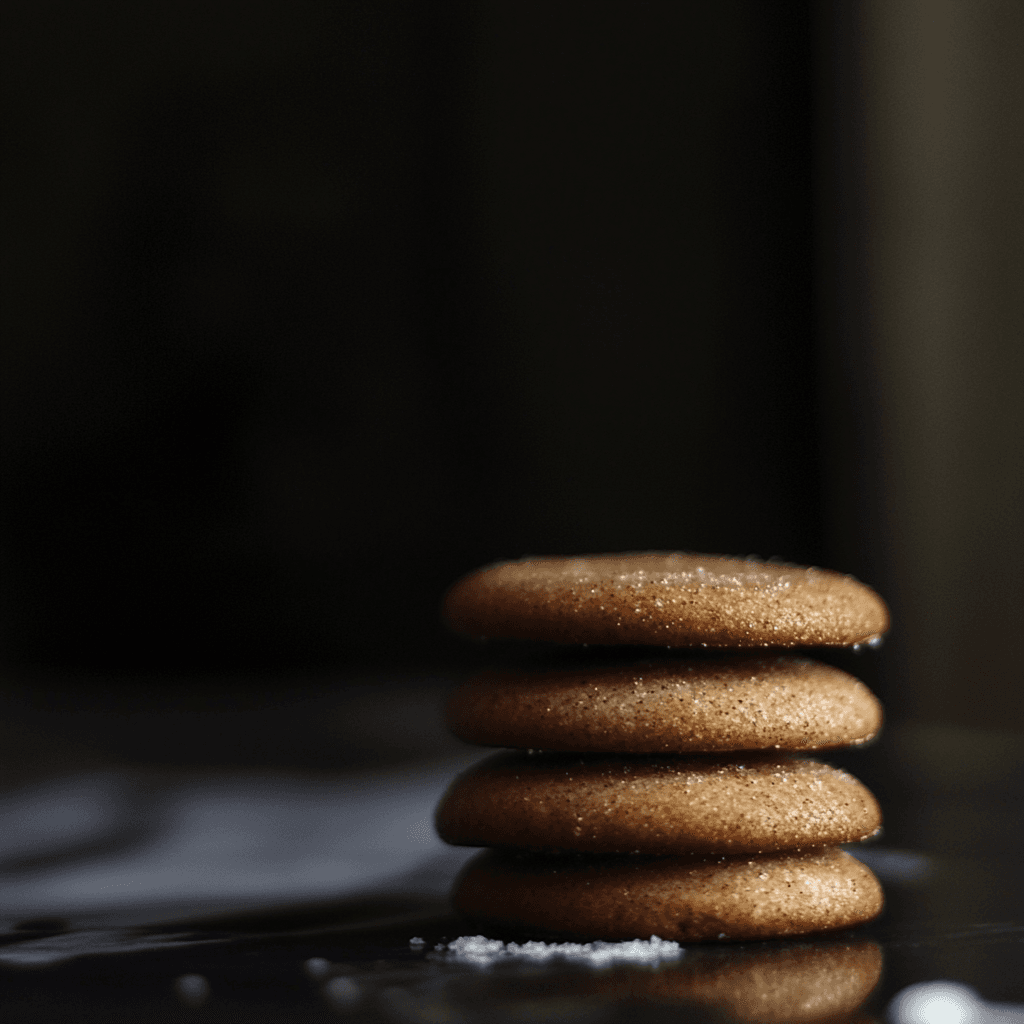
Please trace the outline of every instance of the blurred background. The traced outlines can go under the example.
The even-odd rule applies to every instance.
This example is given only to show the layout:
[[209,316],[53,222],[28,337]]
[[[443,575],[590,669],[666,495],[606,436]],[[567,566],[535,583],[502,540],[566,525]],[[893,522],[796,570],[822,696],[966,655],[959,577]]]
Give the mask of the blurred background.
[[[889,710],[891,758],[949,794],[961,771],[998,786],[1024,767],[1019,639],[1024,618],[1024,133],[1024,6],[1011,0],[820,0],[814,3],[325,2],[35,3],[9,3],[3,32],[4,176],[0,596],[3,774],[10,786],[112,764],[260,765],[333,771],[419,757],[468,757],[443,737],[436,707],[446,684],[485,655],[443,631],[437,611],[444,588],[480,563],[526,555],[669,548],[781,558],[856,574],[891,602],[895,627],[881,651],[831,656],[875,687]],[[927,835],[941,848],[994,834],[980,819],[946,828],[937,814]]]
[[1012,0],[675,4],[275,2],[82,5],[12,3],[4,33],[5,185],[2,411],[2,660],[12,672],[96,676],[264,675],[457,665],[466,649],[438,625],[438,599],[449,582],[483,562],[534,554],[657,548],[771,556],[849,571],[878,588],[894,608],[892,641],[868,668],[894,716],[1024,729],[1017,642],[1024,617],[1022,138],[1024,11]]
[[[780,558],[856,574],[890,602],[894,626],[881,650],[823,655],[867,681],[887,705],[888,727],[878,747],[835,756],[879,794],[888,824],[872,861],[890,901],[879,942],[912,926],[950,935],[1019,913],[1024,771],[1021,628],[1024,618],[1024,6],[1015,0],[864,0],[665,2],[215,0],[150,3],[11,0],[0,36],[4,141],[0,410],[0,968],[78,954],[76,928],[301,904],[334,924],[418,905],[438,912],[464,851],[444,850],[430,828],[431,807],[454,772],[481,754],[446,735],[439,712],[446,688],[490,653],[446,633],[437,613],[445,587],[479,564],[527,555],[667,548]],[[886,997],[914,981],[954,976],[990,999],[1012,999],[1020,948],[917,941],[887,945]],[[65,982],[23,982],[31,1006]]]
[[529,554],[674,547],[824,562],[830,556],[815,233],[817,144],[813,20],[800,3],[781,14],[743,1],[701,13],[668,3],[633,11],[617,6],[485,4],[218,4],[47,8],[26,5],[8,66],[14,115],[8,395],[5,635],[10,663],[95,671],[261,671],[441,661],[463,650],[439,629],[437,607],[445,586],[480,563]]

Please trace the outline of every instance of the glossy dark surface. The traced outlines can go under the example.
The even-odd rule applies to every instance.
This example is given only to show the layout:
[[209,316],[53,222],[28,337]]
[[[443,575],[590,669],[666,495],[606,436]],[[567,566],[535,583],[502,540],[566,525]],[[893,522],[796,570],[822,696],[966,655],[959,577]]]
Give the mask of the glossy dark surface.
[[[134,832],[119,825],[88,847],[55,846],[51,856],[6,856],[0,875],[0,1007],[11,1021],[611,1021],[817,1021],[811,993],[836,994],[828,1019],[922,1021],[891,1003],[898,993],[919,982],[956,981],[974,989],[976,1020],[1017,1019],[1024,1001],[1024,890],[1020,858],[1024,792],[1021,745],[1010,735],[896,724],[877,746],[832,757],[877,792],[886,814],[886,834],[861,854],[884,882],[888,903],[880,920],[852,932],[785,942],[686,947],[679,959],[651,966],[623,964],[600,968],[554,958],[540,963],[509,958],[487,965],[460,962],[434,947],[479,930],[451,915],[442,896],[456,864],[435,849],[362,888],[326,879],[317,895],[273,893],[209,900],[197,868],[194,900],[155,902],[152,888],[114,904],[78,904],[65,916],[43,899],[46,917],[13,917],[54,887],[30,888],[41,879],[89,879],[88,872],[147,847],[145,810],[153,801],[135,787]],[[189,702],[180,693],[162,698],[178,707],[173,744],[155,723],[166,721],[167,708],[134,706],[131,716],[111,714],[110,703],[129,699],[109,693],[101,716],[82,701],[61,703],[60,689],[19,689],[22,727],[59,744],[62,728],[82,735],[93,722],[93,755],[106,758],[104,778],[161,776],[165,792],[195,793],[227,770],[217,750],[231,749],[230,775],[237,794],[282,777],[339,801],[347,786],[380,774],[431,782],[477,754],[444,738],[432,709],[443,687],[402,681],[355,688],[312,687],[284,699],[249,759],[238,756],[240,730],[253,738],[269,721],[264,694],[210,713],[221,725],[204,738],[197,722],[210,729],[208,713],[180,711]],[[17,795],[41,784],[38,778],[16,778],[8,762],[7,803],[0,809],[10,847]],[[50,777],[79,778],[97,766],[68,763]],[[185,746],[190,754],[171,765],[168,750]],[[317,770],[301,763],[302,736]],[[292,839],[311,849],[317,840],[312,832]],[[41,771],[38,760],[26,754],[22,767]],[[354,753],[357,735],[372,753]],[[331,748],[339,753],[332,770],[325,760]],[[489,935],[522,942],[530,936]],[[231,821],[226,803],[219,819]]]

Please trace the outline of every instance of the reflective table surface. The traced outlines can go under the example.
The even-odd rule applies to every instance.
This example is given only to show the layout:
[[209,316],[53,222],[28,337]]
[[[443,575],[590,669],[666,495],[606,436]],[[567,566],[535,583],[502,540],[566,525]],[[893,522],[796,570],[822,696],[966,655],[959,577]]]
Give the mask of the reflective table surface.
[[455,941],[479,932],[450,911],[444,895],[469,851],[444,848],[430,830],[430,812],[450,776],[485,753],[448,738],[439,724],[444,678],[370,678],[297,682],[287,687],[208,684],[134,690],[129,686],[18,679],[4,683],[4,783],[0,803],[0,1011],[11,1021],[757,1021],[887,1020],[895,1024],[1024,1021],[1024,749],[1018,736],[909,723],[890,725],[875,747],[830,756],[876,791],[886,815],[886,832],[877,842],[853,851],[873,868],[886,889],[887,909],[877,922],[848,932],[780,941],[655,948],[526,946],[532,935],[488,934],[490,945]]

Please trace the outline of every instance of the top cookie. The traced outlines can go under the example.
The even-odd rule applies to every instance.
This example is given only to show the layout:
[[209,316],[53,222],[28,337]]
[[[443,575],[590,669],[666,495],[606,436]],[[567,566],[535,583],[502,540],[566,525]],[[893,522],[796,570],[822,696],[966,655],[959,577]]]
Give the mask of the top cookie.
[[472,636],[576,644],[629,644],[692,647],[763,647],[846,646],[876,640],[889,628],[887,606],[875,592],[851,577],[818,568],[688,553],[636,553],[632,554],[528,559],[486,567],[461,579],[448,591],[443,608],[446,621],[456,630]]

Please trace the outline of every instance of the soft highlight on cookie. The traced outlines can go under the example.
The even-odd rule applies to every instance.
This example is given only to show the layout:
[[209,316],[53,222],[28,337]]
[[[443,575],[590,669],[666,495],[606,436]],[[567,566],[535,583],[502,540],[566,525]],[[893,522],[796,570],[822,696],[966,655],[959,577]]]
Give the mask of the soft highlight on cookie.
[[494,755],[460,775],[445,794],[436,812],[435,825],[440,838],[453,845],[496,846],[598,853],[636,853],[664,855],[779,851],[859,841],[875,833],[882,823],[879,807],[869,790],[847,773],[816,761],[793,757],[753,754],[740,761],[711,757],[633,757],[610,755],[581,756],[513,752]]
[[732,657],[673,659],[540,670],[490,670],[459,686],[447,701],[446,722],[454,734],[467,742],[484,745],[558,751],[634,753],[676,753],[763,750],[805,751],[861,744],[875,737],[882,723],[882,706],[865,685],[846,673],[823,664],[789,656],[738,656]]
[[875,641],[889,628],[886,604],[868,587],[848,576],[821,569],[709,555],[654,553],[528,559],[487,567],[460,579],[446,595],[442,614],[454,630],[471,636],[581,644],[634,644],[694,647],[844,646]]
[[675,858],[643,858],[543,857],[501,850],[486,851],[469,862],[454,885],[453,904],[463,915],[480,924],[535,932],[612,940],[652,934],[679,942],[747,940],[813,933],[851,927],[875,918],[884,905],[881,889],[873,874],[856,859],[833,847],[809,852],[741,857]]

